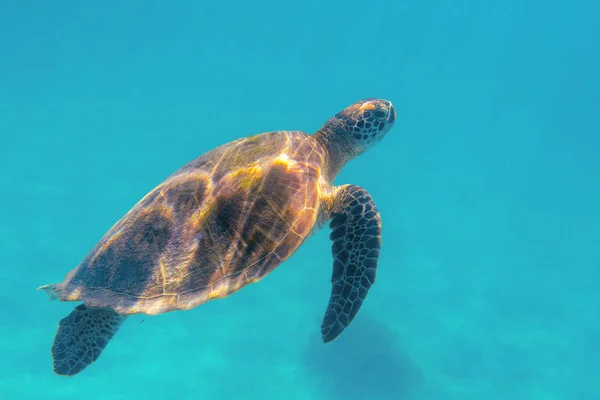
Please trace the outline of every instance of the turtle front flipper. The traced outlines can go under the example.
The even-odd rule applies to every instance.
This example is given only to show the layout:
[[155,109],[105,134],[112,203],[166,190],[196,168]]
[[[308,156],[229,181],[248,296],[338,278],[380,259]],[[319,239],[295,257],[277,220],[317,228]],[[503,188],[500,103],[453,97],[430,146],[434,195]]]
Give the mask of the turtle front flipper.
[[91,308],[83,304],[78,306],[66,317],[60,321],[52,348],[53,366],[55,372],[60,375],[74,375],[80,372],[97,359],[127,317],[116,313],[113,309]]
[[332,290],[329,302],[321,328],[322,338],[325,343],[336,339],[351,322],[357,313],[367,295],[369,289],[375,281],[376,271],[381,243],[381,221],[379,213],[372,198],[368,192],[360,187],[352,185],[346,185],[339,188],[332,202],[331,219],[330,223],[333,261]]

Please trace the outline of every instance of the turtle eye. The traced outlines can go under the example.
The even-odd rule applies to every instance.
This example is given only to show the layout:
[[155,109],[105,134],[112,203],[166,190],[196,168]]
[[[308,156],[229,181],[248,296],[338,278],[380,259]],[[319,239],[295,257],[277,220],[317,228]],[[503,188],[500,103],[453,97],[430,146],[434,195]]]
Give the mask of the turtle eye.
[[386,116],[386,113],[382,110],[378,110],[373,113],[374,117],[378,120],[385,120]]

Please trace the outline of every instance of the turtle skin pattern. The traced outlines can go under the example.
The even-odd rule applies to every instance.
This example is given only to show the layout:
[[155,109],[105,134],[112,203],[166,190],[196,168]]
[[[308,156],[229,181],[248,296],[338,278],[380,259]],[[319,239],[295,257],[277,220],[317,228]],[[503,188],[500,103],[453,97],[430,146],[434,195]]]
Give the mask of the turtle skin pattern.
[[376,278],[376,272],[381,244],[382,225],[379,212],[370,194],[364,189],[355,185],[345,185],[339,189],[337,196],[338,205],[332,214],[332,219],[330,223],[333,261],[332,288],[329,302],[321,328],[322,338],[325,343],[332,341],[351,323],[360,308]]
[[53,369],[59,375],[74,375],[80,372],[97,359],[127,317],[117,314],[111,309],[93,309],[81,304],[74,309],[69,315],[60,321],[55,340],[52,347]]

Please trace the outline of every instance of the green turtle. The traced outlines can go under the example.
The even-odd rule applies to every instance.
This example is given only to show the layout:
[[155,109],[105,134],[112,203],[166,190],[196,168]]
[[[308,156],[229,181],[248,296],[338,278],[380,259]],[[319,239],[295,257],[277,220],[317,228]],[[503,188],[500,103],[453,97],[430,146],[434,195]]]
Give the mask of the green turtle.
[[107,232],[77,267],[68,274],[62,283],[42,286],[52,299],[83,302],[60,321],[52,347],[53,369],[58,375],[75,375],[95,361],[129,315],[138,313],[152,315],[178,310],[189,310],[209,300],[228,296],[246,285],[260,280],[293,254],[306,239],[330,221],[333,260],[332,291],[321,327],[322,339],[326,343],[335,339],[353,320],[375,279],[381,243],[381,218],[371,195],[364,189],[355,185],[332,186],[334,179],[346,163],[379,142],[391,128],[397,113],[388,100],[368,98],[349,106],[330,119],[313,135],[297,131],[268,132],[236,140],[218,147],[183,166],[146,195]]

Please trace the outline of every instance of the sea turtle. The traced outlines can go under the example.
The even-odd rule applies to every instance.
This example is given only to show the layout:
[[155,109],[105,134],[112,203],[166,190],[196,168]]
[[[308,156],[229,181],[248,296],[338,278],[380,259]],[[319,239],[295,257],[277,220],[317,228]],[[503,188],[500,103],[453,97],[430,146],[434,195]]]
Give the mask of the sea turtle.
[[338,337],[354,318],[375,279],[381,243],[381,218],[371,196],[365,189],[354,185],[333,186],[334,179],[346,163],[380,141],[393,125],[397,113],[388,100],[368,98],[357,102],[332,117],[313,135],[297,131],[268,132],[236,140],[218,147],[183,166],[146,195],[106,233],[79,265],[67,275],[62,283],[42,286],[52,299],[83,302],[59,323],[52,348],[53,368],[58,375],[75,375],[95,361],[129,315],[138,313],[154,315],[177,310],[188,310],[212,299],[226,297],[246,285],[260,280],[293,254],[308,237],[330,221],[333,260],[332,291],[321,328],[322,338],[326,344]]

